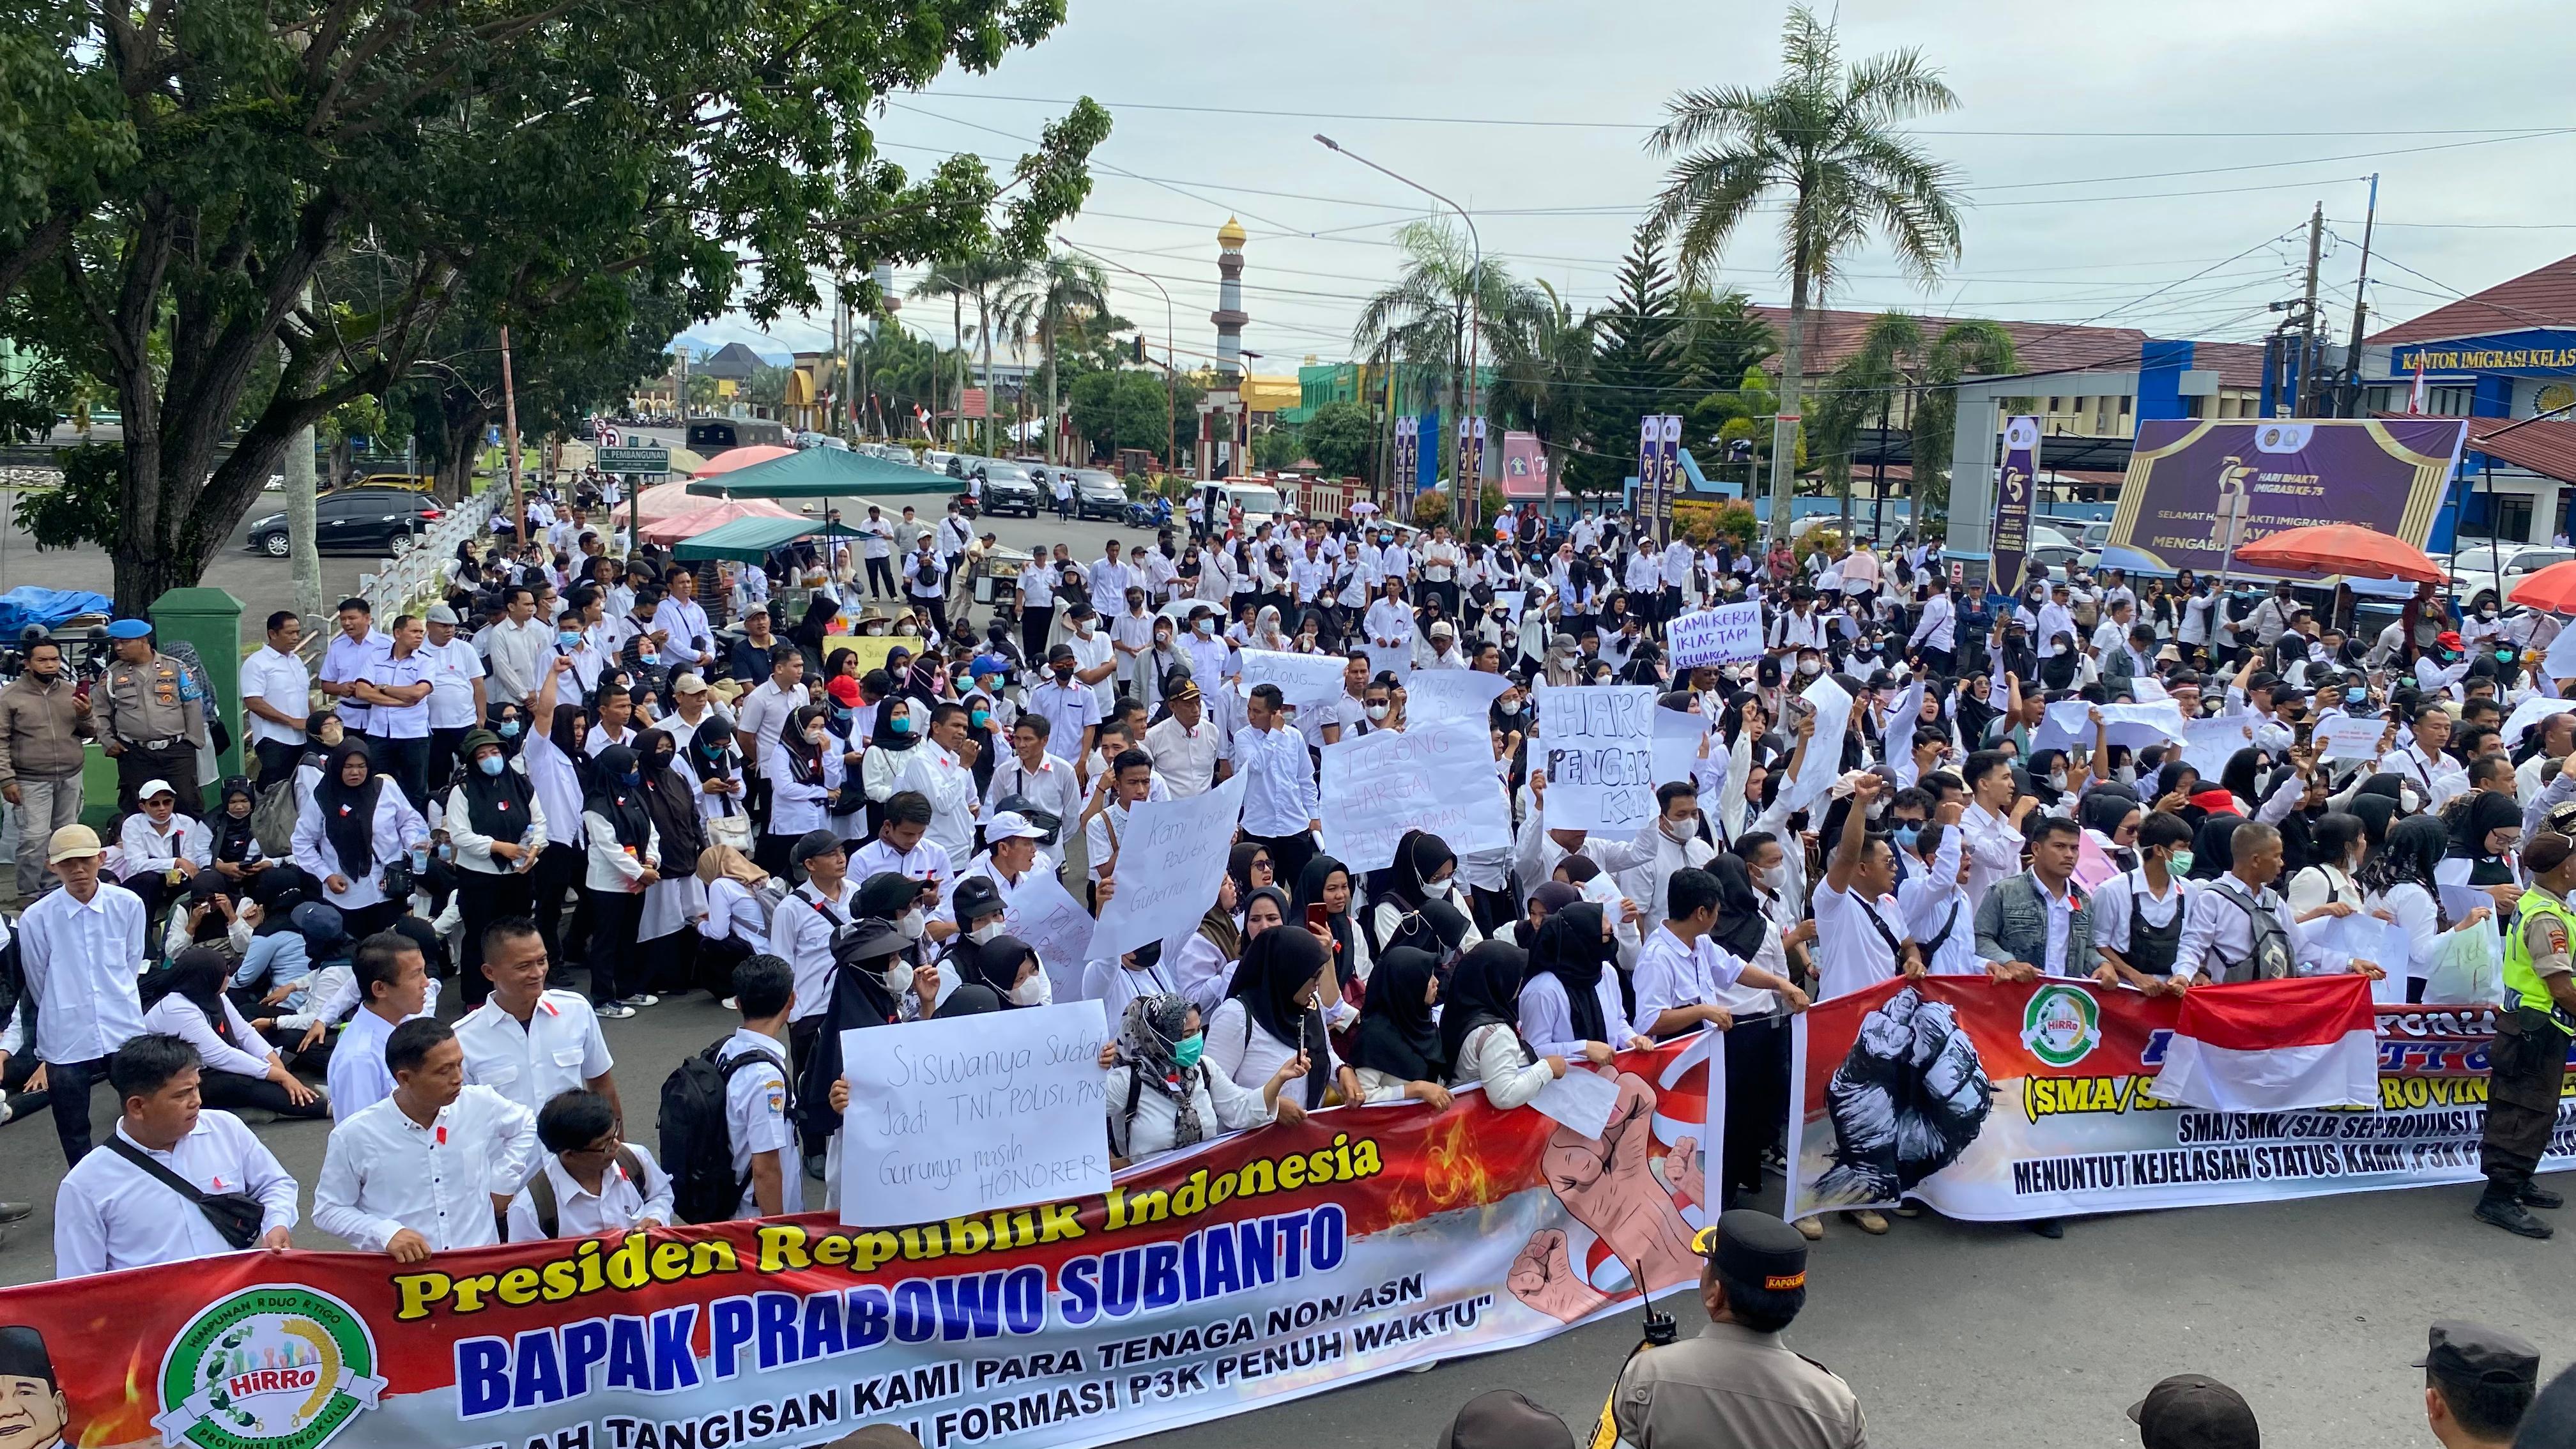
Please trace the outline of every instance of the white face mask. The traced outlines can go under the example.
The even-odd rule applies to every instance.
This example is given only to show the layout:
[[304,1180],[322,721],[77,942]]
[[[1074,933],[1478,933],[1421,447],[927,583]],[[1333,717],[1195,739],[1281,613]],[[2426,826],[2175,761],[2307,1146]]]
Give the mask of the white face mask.
[[880,973],[881,983],[888,992],[899,1000],[911,987],[913,974],[911,968],[899,963]]
[[1033,973],[1010,990],[1009,999],[1013,1004],[1024,1006],[1038,1006],[1052,1004],[1051,980],[1042,970]]
[[1797,672],[1802,676],[1815,676],[1822,670],[1820,661],[1810,658],[1802,658],[1797,664]]
[[968,931],[969,938],[980,945],[1002,935],[1007,922],[999,918]]
[[923,936],[925,929],[925,921],[918,909],[900,914],[893,923],[901,936],[908,940],[918,940]]
[[1366,707],[1366,712],[1371,721],[1382,721],[1388,717],[1391,712],[1390,706],[1373,704]]
[[1760,869],[1757,873],[1765,886],[1774,891],[1785,889],[1786,879],[1785,863]]

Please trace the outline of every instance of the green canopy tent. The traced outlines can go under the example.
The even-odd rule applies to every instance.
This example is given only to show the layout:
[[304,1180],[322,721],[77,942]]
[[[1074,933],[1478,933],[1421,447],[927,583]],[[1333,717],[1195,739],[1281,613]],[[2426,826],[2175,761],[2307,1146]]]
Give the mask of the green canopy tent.
[[868,455],[838,449],[814,448],[689,483],[686,491],[698,495],[740,498],[828,498],[901,495],[936,495],[962,493],[964,481]]
[[764,562],[770,552],[806,536],[857,537],[858,531],[847,526],[797,518],[750,517],[734,519],[674,545],[673,556],[680,561],[728,560],[753,564]]

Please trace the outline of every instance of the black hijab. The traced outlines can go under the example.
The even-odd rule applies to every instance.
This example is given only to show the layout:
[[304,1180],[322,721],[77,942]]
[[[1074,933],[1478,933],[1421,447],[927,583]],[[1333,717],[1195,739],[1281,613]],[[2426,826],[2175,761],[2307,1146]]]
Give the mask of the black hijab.
[[2232,840],[2237,829],[2246,823],[2245,818],[2231,811],[2211,815],[2200,824],[2194,844],[2192,869],[2188,873],[2189,878],[2213,882],[2230,874],[2233,868]]
[[[1349,880],[1351,873],[1337,858],[1319,853],[1310,859],[1297,880],[1289,914],[1283,924],[1301,927],[1308,908],[1323,905],[1323,893],[1331,875],[1339,871]],[[1334,939],[1333,958],[1337,965],[1352,960],[1350,914],[1346,903],[1345,909],[1327,916],[1327,927]]]
[[260,872],[251,886],[250,898],[262,908],[262,918],[253,931],[254,937],[272,935],[292,928],[290,916],[295,907],[311,899],[311,879],[298,867],[287,861],[281,861]]
[[2449,827],[2448,855],[2473,861],[2468,884],[2478,886],[2514,883],[2511,865],[2501,857],[2488,855],[2485,843],[2488,834],[2497,829],[2521,829],[2522,813],[2514,795],[2489,789],[2473,792],[2454,814]]
[[209,823],[213,837],[212,859],[240,864],[247,859],[251,846],[255,843],[250,816],[234,817],[229,810],[230,802],[237,797],[249,800],[256,807],[256,793],[248,777],[236,775],[224,780],[218,803]]
[[1248,944],[1228,989],[1228,996],[1242,998],[1251,1022],[1292,1051],[1304,1051],[1311,1061],[1302,1104],[1310,1109],[1319,1107],[1332,1079],[1324,1022],[1319,1009],[1299,1006],[1296,998],[1330,963],[1325,947],[1311,934],[1292,924],[1264,932]]
[[959,936],[963,943],[952,956],[952,962],[963,982],[984,986],[994,992],[1004,1006],[1014,1005],[1009,1000],[1022,964],[1037,953],[1025,941],[1005,933],[981,944]]
[[232,963],[224,953],[207,946],[191,946],[178,952],[166,967],[144,977],[139,984],[140,1000],[147,1010],[166,996],[177,995],[198,1008],[216,1035],[228,1045],[241,1046],[231,1028],[222,992]]
[[[532,785],[523,773],[508,767],[506,750],[497,735],[479,729],[466,734],[461,741],[461,788],[467,803],[468,822],[475,833],[514,845],[524,837],[531,817]],[[504,768],[496,775],[486,775],[473,758],[486,745],[503,750]]]
[[354,788],[343,783],[345,763],[353,756],[364,762],[370,758],[363,743],[346,739],[326,756],[321,779],[314,791],[315,805],[322,811],[324,834],[331,845],[341,872],[353,881],[370,877],[374,871],[373,824],[384,776],[370,772],[364,782]]
[[659,835],[661,859],[674,862],[677,871],[693,871],[708,842],[704,821],[696,807],[691,774],[679,767],[676,739],[658,725],[639,736],[642,799],[649,817]]
[[1541,927],[1530,963],[1530,970],[1555,975],[1564,987],[1571,1023],[1577,1040],[1618,1045],[1610,1037],[1598,993],[1607,943],[1603,940],[1603,911],[1599,904],[1586,901],[1553,913]]
[[1449,1066],[1427,996],[1438,965],[1430,953],[1410,948],[1394,948],[1375,962],[1357,1027],[1351,1058],[1353,1066],[1370,1068],[1401,1080],[1445,1082]]
[[825,720],[824,710],[807,704],[790,711],[779,732],[780,747],[788,759],[792,776],[797,783],[819,787],[824,785],[824,746],[808,741],[805,731],[814,724]]
[[1717,915],[1709,936],[1723,949],[1742,962],[1751,962],[1763,945],[1767,920],[1762,899],[1751,883],[1750,868],[1741,857],[1730,851],[1719,851],[1706,866],[1717,879],[1720,888]]
[[599,815],[611,825],[615,843],[641,853],[650,840],[651,818],[646,807],[642,785],[627,783],[625,776],[640,773],[640,758],[632,746],[612,745],[597,754],[595,775],[583,805],[585,812]]
[[1464,1068],[1464,1043],[1477,1028],[1496,1022],[1511,1031],[1519,1044],[1524,1066],[1536,1058],[1518,1034],[1518,1001],[1529,958],[1520,948],[1498,941],[1486,941],[1468,953],[1453,972],[1444,989],[1440,1026],[1441,1055],[1455,1072]]

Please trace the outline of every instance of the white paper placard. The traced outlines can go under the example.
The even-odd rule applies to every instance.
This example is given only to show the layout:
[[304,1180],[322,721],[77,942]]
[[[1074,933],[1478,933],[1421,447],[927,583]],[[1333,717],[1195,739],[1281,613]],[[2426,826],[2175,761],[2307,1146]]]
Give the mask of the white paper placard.
[[1840,776],[1844,742],[1854,705],[1853,697],[1828,675],[1820,675],[1801,696],[1816,708],[1816,726],[1799,771],[1785,784],[1782,796],[1790,801],[1789,809],[1793,812],[1825,794]]
[[1372,680],[1382,673],[1393,673],[1398,683],[1405,683],[1412,670],[1414,651],[1411,645],[1382,646],[1370,645],[1365,648],[1370,660],[1370,676]]
[[2251,745],[2252,725],[2244,716],[2192,719],[2184,725],[2184,761],[2199,771],[2205,783],[2214,785],[2235,752]]
[[1053,876],[1032,871],[1005,906],[1005,931],[1036,951],[1059,1001],[1079,999],[1094,926],[1093,917]]
[[1470,669],[1433,669],[1414,671],[1405,681],[1405,718],[1410,727],[1445,720],[1467,720],[1485,730],[1490,705],[1510,684],[1508,677],[1498,673],[1489,674]]
[[2522,742],[2527,731],[2550,716],[2576,708],[2576,700],[2560,699],[2535,695],[2520,702],[2502,726],[2503,745],[2510,750]]
[[1242,687],[1247,696],[1252,687],[1269,682],[1278,686],[1285,702],[1298,706],[1331,700],[1343,693],[1344,656],[1335,655],[1307,655],[1245,648],[1240,650]]
[[1224,874],[1248,776],[1237,775],[1199,795],[1133,806],[1120,840],[1113,875],[1118,887],[1101,910],[1087,954],[1096,959],[1113,959],[1144,944],[1187,934],[1204,916]]
[[849,1093],[841,1143],[840,1220],[844,1225],[882,1227],[937,1221],[1106,1191],[1110,1181],[1109,1149],[1104,1132],[1104,1079],[1096,1058],[1109,1033],[1098,1001],[1076,1000],[1042,1007],[844,1032],[840,1041]]
[[1749,661],[1760,658],[1764,650],[1760,605],[1747,601],[1682,615],[1669,625],[1673,666],[1683,668]]
[[1652,738],[1654,778],[1656,785],[1696,781],[1701,740],[1708,735],[1707,720],[1698,713],[1678,711],[1659,706],[1655,709]]
[[2323,759],[2371,760],[2378,758],[2380,741],[2387,728],[2386,722],[2375,717],[2359,717],[2344,715],[2328,721],[2314,732],[2313,741]]
[[1650,686],[1540,686],[1533,692],[1540,712],[1539,731],[1545,767],[1544,817],[1547,828],[1621,833],[1632,831],[1654,818],[1653,721],[1657,691]]
[[1570,1064],[1564,1076],[1545,1083],[1528,1105],[1587,1139],[1600,1139],[1606,1130],[1617,1103],[1618,1089],[1616,1079]]
[[2098,708],[2102,713],[2109,743],[2135,749],[2183,740],[2184,721],[2178,705],[2171,702],[2094,705],[2078,698],[2048,705],[2041,727],[2032,740],[2033,751],[2091,746],[2095,737],[2089,711]]
[[1407,830],[1420,829],[1436,834],[1461,858],[1476,850],[1510,850],[1513,842],[1509,810],[1496,775],[1489,733],[1481,722],[1449,720],[1346,738],[1323,749],[1321,820],[1324,850],[1354,871],[1373,871],[1392,865],[1396,844]]

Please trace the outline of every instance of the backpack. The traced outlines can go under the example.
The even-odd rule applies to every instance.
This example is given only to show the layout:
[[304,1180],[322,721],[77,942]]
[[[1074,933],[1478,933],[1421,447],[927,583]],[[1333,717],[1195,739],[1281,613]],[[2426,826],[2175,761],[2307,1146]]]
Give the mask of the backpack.
[[660,1159],[673,1182],[675,1214],[684,1222],[705,1223],[733,1218],[750,1175],[733,1170],[726,1094],[733,1074],[762,1061],[778,1067],[784,1077],[790,1074],[782,1058],[751,1048],[727,1059],[722,1054],[733,1038],[728,1036],[680,1062],[666,1079],[662,1089],[658,1127]]
[[2245,959],[2226,963],[2219,979],[2225,983],[2281,979],[2294,974],[2290,942],[2275,913],[2249,898],[2242,889],[2223,885],[2212,886],[2216,893],[2246,913],[2249,925],[2249,948]]
[[258,797],[251,818],[252,833],[265,857],[272,860],[286,860],[292,855],[294,830],[298,820],[299,804],[296,788],[296,770],[290,770],[287,776]]
[[[551,1176],[541,1166],[528,1181],[527,1189],[541,1234],[550,1239],[559,1236],[559,1207]],[[644,1188],[645,1179],[641,1164],[631,1147],[621,1146],[614,1159],[615,1164],[641,1192]]]

